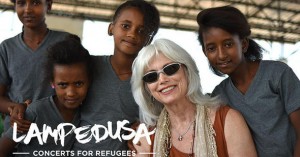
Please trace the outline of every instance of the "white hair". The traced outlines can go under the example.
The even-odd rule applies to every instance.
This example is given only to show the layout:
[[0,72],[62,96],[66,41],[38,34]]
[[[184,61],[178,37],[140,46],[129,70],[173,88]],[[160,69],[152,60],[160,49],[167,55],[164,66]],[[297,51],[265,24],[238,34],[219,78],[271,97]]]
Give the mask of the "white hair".
[[139,106],[140,112],[140,121],[144,123],[149,126],[155,126],[159,116],[164,106],[153,98],[150,93],[146,87],[146,83],[142,79],[145,73],[146,68],[149,66],[149,62],[154,58],[160,54],[162,54],[172,61],[177,62],[183,64],[183,65],[188,82],[188,91],[186,95],[189,100],[193,103],[197,105],[214,106],[221,102],[216,98],[212,98],[203,94],[200,82],[199,72],[197,66],[195,62],[188,52],[172,41],[165,39],[158,39],[152,44],[145,47],[141,50],[133,63],[132,68],[133,75],[132,73],[131,83],[133,95],[136,102]]

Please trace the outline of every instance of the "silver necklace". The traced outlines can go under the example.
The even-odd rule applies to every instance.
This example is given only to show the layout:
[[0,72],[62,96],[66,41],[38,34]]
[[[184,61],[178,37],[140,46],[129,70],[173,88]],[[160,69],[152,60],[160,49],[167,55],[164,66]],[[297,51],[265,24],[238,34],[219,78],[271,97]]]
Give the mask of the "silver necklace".
[[188,129],[182,134],[180,134],[176,129],[176,131],[178,134],[179,135],[177,139],[179,140],[177,141],[182,141],[183,140],[183,136],[187,134],[187,133],[190,129],[192,125],[192,123],[193,125],[195,121],[196,120],[192,121],[189,125]]

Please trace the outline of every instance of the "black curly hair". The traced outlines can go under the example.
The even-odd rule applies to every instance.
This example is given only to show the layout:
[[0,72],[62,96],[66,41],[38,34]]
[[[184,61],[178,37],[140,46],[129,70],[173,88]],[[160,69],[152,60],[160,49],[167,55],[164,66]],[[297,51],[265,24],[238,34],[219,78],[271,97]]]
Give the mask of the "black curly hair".
[[80,38],[77,36],[71,34],[67,36],[65,40],[56,43],[48,48],[48,52],[47,61],[45,67],[46,80],[51,81],[53,81],[54,77],[53,74],[54,66],[58,64],[59,65],[68,65],[78,63],[83,63],[86,65],[86,69],[88,76],[89,80],[92,80],[93,68],[93,66],[89,52],[84,48],[80,42]]
[[152,4],[146,1],[142,0],[128,0],[119,6],[115,11],[112,21],[115,22],[118,18],[123,9],[133,7],[139,9],[140,11],[144,16],[144,25],[146,28],[148,34],[151,35],[148,43],[150,43],[157,32],[159,28],[160,24],[160,17],[158,9]]

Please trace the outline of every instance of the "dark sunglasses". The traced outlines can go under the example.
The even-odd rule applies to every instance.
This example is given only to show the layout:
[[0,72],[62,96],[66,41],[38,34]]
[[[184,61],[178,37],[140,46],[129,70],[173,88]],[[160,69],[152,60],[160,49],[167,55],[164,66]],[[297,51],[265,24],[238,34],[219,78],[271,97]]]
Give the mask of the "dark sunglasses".
[[165,75],[170,76],[174,74],[180,69],[180,65],[182,64],[178,63],[172,63],[167,65],[162,69],[158,71],[152,71],[145,74],[142,79],[143,79],[144,82],[148,83],[152,83],[157,81],[159,77],[159,74],[162,73],[167,74]]

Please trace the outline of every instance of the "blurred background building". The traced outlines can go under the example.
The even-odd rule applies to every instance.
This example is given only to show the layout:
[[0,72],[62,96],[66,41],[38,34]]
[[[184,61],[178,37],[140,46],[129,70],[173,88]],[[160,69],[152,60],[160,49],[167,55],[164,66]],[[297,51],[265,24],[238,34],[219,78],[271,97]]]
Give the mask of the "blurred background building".
[[[202,10],[207,8],[228,5],[234,6],[241,10],[247,17],[252,29],[252,37],[267,50],[262,59],[279,60],[285,62],[292,67],[296,74],[300,78],[300,0],[147,0],[157,6],[160,12],[161,18],[161,28],[155,38],[167,38],[173,40],[187,50],[194,58],[200,70],[201,82],[205,93],[211,92],[216,85],[225,78],[215,76],[208,68],[208,63],[197,40],[197,29],[196,16]],[[79,35],[82,39],[83,44],[93,55],[109,55],[113,53],[113,39],[107,33],[107,28],[117,6],[124,2],[123,0],[53,0],[53,5],[52,10],[47,17],[47,23],[50,29],[63,30]],[[8,0],[0,0],[0,42],[21,32],[22,26],[14,12],[14,5]]]

